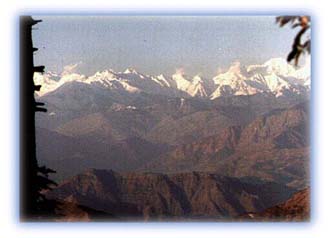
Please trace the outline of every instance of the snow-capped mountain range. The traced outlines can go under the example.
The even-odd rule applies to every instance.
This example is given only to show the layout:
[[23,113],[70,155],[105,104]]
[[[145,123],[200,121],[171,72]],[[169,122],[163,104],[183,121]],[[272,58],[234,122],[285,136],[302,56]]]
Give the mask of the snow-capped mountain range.
[[106,70],[101,72],[97,72],[93,75],[88,77],[82,74],[66,72],[59,75],[55,73],[49,72],[42,74],[35,74],[34,80],[36,84],[42,85],[41,90],[37,96],[43,96],[58,89],[65,84],[72,82],[77,82],[107,89],[111,91],[131,93],[132,94],[144,92],[154,94],[160,94],[169,96],[194,97],[208,98],[212,100],[222,96],[245,95],[251,95],[265,92],[274,94],[277,97],[290,94],[304,94],[310,90],[310,64],[308,60],[303,67],[297,69],[290,65],[283,58],[273,58],[260,65],[251,65],[243,68],[239,62],[234,63],[226,72],[222,72],[211,79],[204,78],[199,75],[193,77],[189,77],[181,72],[177,72],[173,75],[169,77],[163,75],[153,76],[140,73],[133,69],[129,68],[123,72],[115,72],[112,70]]

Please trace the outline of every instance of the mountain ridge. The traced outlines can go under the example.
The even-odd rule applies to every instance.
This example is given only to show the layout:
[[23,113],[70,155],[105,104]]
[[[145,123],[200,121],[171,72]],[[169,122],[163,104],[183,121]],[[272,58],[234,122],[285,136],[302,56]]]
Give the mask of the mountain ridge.
[[261,65],[251,65],[243,68],[239,63],[235,63],[225,72],[220,73],[211,79],[205,78],[199,75],[189,77],[182,72],[178,71],[170,77],[165,76],[161,74],[157,76],[146,75],[138,72],[134,69],[129,68],[123,72],[115,72],[112,70],[106,70],[99,72],[87,77],[76,73],[67,73],[63,75],[58,75],[48,71],[45,75],[35,74],[35,83],[44,85],[37,96],[42,96],[54,91],[64,84],[75,81],[99,87],[105,88],[111,91],[118,90],[128,93],[138,93],[143,92],[170,96],[185,97],[196,97],[213,99],[224,96],[237,95],[252,95],[258,93],[268,92],[273,94],[277,97],[282,96],[289,93],[294,94],[305,94],[309,89],[310,78],[307,72],[307,66],[297,69],[287,63],[284,59],[278,58],[274,58]]
[[74,200],[80,205],[130,220],[157,220],[212,219],[216,220],[221,219],[228,219],[249,212],[258,212],[287,199],[293,194],[294,190],[282,185],[276,183],[259,180],[255,181],[251,178],[244,179],[240,179],[223,176],[217,174],[194,172],[167,175],[156,173],[136,173],[132,172],[124,173],[120,173],[110,170],[102,170],[90,169],[65,181],[51,191],[46,194],[49,199],[62,201],[67,199]]

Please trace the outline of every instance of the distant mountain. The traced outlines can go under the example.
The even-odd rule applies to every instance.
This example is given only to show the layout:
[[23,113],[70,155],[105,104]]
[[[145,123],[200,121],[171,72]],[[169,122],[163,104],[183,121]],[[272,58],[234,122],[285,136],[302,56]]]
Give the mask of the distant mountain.
[[[247,122],[255,116],[277,108],[289,107],[309,98],[310,80],[307,66],[296,70],[283,59],[272,59],[264,64],[242,67],[238,64],[232,66],[227,72],[221,73],[212,79],[203,78],[198,75],[190,78],[182,73],[178,72],[171,77],[167,77],[163,75],[155,76],[145,75],[133,69],[128,69],[123,72],[116,72],[109,70],[98,72],[89,77],[75,73],[65,73],[58,75],[49,71],[43,75],[35,74],[35,82],[42,85],[41,90],[38,95],[38,100],[46,103],[48,116],[37,114],[37,126],[44,128],[54,130],[66,123],[89,114],[114,110],[142,112],[148,117],[147,121],[148,126],[152,127],[155,120],[163,120],[164,124],[175,122],[176,126],[181,126],[189,121],[210,118],[209,114],[215,116],[214,112],[227,110],[227,113],[238,112],[240,117],[230,123],[226,122],[228,118],[221,118],[209,123],[214,124],[213,128],[218,128],[218,124],[229,125],[237,125],[237,119]],[[167,132],[168,127],[161,124],[150,133],[150,138],[158,139],[158,135]],[[173,139],[178,141],[182,137],[187,137],[186,133]],[[187,116],[186,120],[179,119],[183,114]],[[173,135],[166,140],[159,141],[168,143]],[[196,132],[195,137],[201,134]],[[192,112],[197,112],[193,117]],[[219,122],[216,126],[214,121]],[[229,120],[235,118],[231,116]]]
[[245,67],[241,67],[239,63],[236,63],[225,72],[219,74],[212,79],[207,79],[197,75],[191,78],[188,77],[181,72],[177,72],[171,77],[167,77],[163,75],[155,76],[146,75],[129,68],[123,72],[115,72],[112,70],[107,70],[100,72],[88,77],[76,73],[59,75],[49,72],[44,75],[36,74],[35,79],[35,83],[44,85],[38,95],[42,96],[54,91],[66,84],[72,82],[78,82],[108,90],[115,94],[121,93],[128,94],[137,94],[142,92],[152,94],[181,97],[194,97],[214,99],[220,97],[238,95],[252,95],[266,92],[271,93],[277,97],[292,95],[306,95],[310,86],[309,65],[299,69],[294,68],[283,59],[279,58],[274,58],[261,65],[252,65]]
[[60,185],[53,191],[48,193],[49,198],[61,200],[66,220],[78,219],[88,220],[103,216],[113,219],[226,219],[238,217],[242,214],[258,213],[287,200],[292,193],[309,185],[309,109],[310,77],[308,64],[300,70],[288,65],[284,59],[272,59],[263,64],[244,67],[237,63],[210,79],[198,75],[191,77],[179,71],[169,77],[164,75],[152,76],[140,73],[131,68],[121,72],[106,70],[87,77],[76,73],[64,72],[58,75],[51,72],[35,76],[35,81],[43,87],[36,100],[46,103],[47,113],[36,113],[37,143],[37,156],[39,163],[58,171],[53,177]]
[[220,131],[215,135],[207,137],[203,137],[193,142],[180,145],[147,164],[142,170],[166,173],[188,171],[211,171],[237,177],[254,176],[275,181],[279,181],[293,187],[298,188],[304,187],[308,182],[308,164],[309,152],[308,117],[309,113],[307,104],[301,104],[288,109],[278,109],[262,116],[258,117],[246,126],[233,126],[225,128]]
[[58,172],[52,177],[59,181],[90,168],[110,168],[119,171],[128,171],[135,170],[164,152],[169,148],[165,145],[152,143],[137,137],[132,137],[121,140],[116,140],[107,134],[101,134],[97,133],[74,137],[65,135],[45,129],[37,128],[37,154],[40,164],[49,166]]
[[239,142],[234,153],[218,163],[217,168],[219,171],[223,171],[228,175],[238,177],[243,176],[254,176],[280,182],[299,189],[306,187],[309,183],[309,157],[310,153],[309,134],[309,109],[308,104],[303,103],[295,106],[289,109],[281,109],[273,111],[256,119],[244,128],[240,135]]
[[215,174],[194,172],[168,175],[151,173],[119,173],[109,170],[101,170],[92,169],[71,178],[61,184],[53,190],[47,193],[47,198],[62,201],[73,200],[75,204],[108,214],[110,218],[114,216],[119,219],[136,220],[184,220],[204,219],[213,220],[226,219],[250,212],[258,212],[286,200],[293,194],[294,190],[282,185],[272,182],[267,182],[251,178],[241,179],[226,177]]
[[309,76],[302,73],[302,69],[296,70],[283,59],[279,58],[274,58],[261,65],[252,65],[242,68],[239,62],[230,67],[228,71],[220,74],[212,79],[217,87],[215,91],[211,95],[211,100],[222,96],[239,95],[253,95],[259,93],[264,93],[266,92],[271,93],[277,97],[295,95],[305,95],[308,90],[308,84]]
[[[233,107],[223,107],[219,110],[198,111],[197,105],[191,108],[188,116],[175,110],[175,106],[164,109],[156,107],[148,112],[136,109],[117,106],[105,113],[93,113],[72,120],[63,124],[52,131],[41,128],[37,130],[37,150],[39,160],[58,171],[58,178],[64,178],[91,167],[114,169],[120,171],[147,171],[167,173],[194,171],[207,171],[216,172],[236,177],[253,176],[274,181],[279,181],[295,188],[305,187],[308,182],[309,136],[308,132],[309,112],[307,103],[302,103],[287,109],[276,109],[261,115],[251,115],[251,111]],[[164,116],[160,116],[158,110],[166,112]],[[169,112],[174,113],[171,117]]]

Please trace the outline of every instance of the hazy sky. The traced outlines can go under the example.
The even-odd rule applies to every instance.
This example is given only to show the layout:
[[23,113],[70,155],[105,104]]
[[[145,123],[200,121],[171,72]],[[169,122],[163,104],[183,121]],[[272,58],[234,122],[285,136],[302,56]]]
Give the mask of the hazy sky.
[[214,76],[219,70],[228,68],[231,63],[239,61],[244,65],[262,63],[273,57],[286,57],[290,49],[295,33],[289,26],[282,28],[275,24],[275,16],[169,16],[37,16],[33,18],[43,20],[33,32],[34,45],[39,48],[35,55],[35,63],[46,65],[46,69],[60,73],[66,65],[79,63],[78,72],[89,75],[101,70],[110,69],[117,71],[122,71],[129,67],[135,68],[142,73],[156,75],[163,73],[167,75],[173,74],[177,69],[182,68],[187,75],[200,74],[207,77]]

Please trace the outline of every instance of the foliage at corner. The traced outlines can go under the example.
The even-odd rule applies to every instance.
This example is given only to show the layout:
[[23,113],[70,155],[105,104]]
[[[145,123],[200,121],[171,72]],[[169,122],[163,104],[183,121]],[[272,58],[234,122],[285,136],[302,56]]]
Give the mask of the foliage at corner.
[[288,54],[287,59],[288,62],[294,61],[295,66],[297,66],[301,55],[307,52],[309,55],[311,51],[311,41],[310,36],[304,41],[303,42],[303,37],[310,28],[311,21],[309,16],[278,16],[280,17],[276,17],[276,23],[281,27],[286,26],[284,25],[290,24],[291,28],[295,28],[299,27],[300,29],[294,39],[291,52]]

